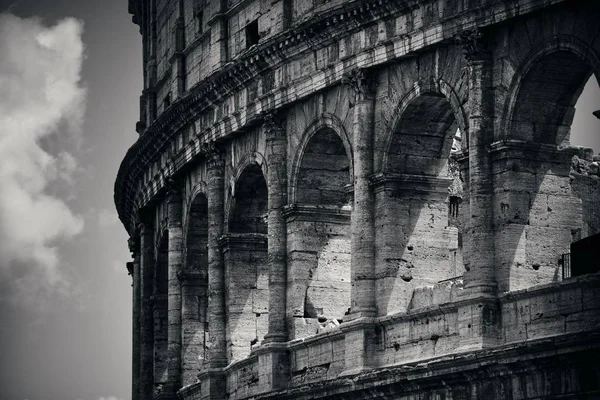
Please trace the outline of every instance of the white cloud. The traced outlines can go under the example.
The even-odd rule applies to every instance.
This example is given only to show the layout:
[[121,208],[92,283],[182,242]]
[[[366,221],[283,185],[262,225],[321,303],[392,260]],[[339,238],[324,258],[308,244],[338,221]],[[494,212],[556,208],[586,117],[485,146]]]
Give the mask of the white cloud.
[[100,209],[97,214],[98,222],[99,226],[102,227],[114,226],[118,224],[118,215],[115,209]]
[[[87,93],[79,81],[84,55],[84,47],[81,38],[83,26],[79,20],[65,19],[50,27],[44,26],[38,18],[24,19],[8,14],[0,14],[0,271],[4,278],[10,277],[16,288],[32,291],[31,285],[53,288],[68,286],[57,245],[79,234],[83,228],[83,219],[72,211],[61,188],[72,184],[77,162],[67,150],[50,151],[46,148],[56,148],[60,140],[79,141]],[[51,193],[59,193],[62,199]]]

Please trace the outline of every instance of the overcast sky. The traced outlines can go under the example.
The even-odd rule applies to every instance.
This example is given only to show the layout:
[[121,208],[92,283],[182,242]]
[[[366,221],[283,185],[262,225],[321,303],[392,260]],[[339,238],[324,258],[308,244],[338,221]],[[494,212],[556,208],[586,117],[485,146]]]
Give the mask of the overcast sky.
[[[137,137],[134,129],[139,112],[138,100],[142,89],[141,38],[127,11],[127,0],[0,1],[0,349],[0,400],[113,400],[130,398],[131,367],[131,279],[126,274],[125,263],[130,260],[125,231],[117,219],[113,201],[113,186],[119,164],[126,150]],[[600,151],[600,124],[591,114],[600,104],[596,82],[592,80],[582,95],[574,127],[573,143],[592,145]]]
[[131,365],[131,279],[126,275],[125,262],[130,261],[126,232],[117,220],[113,199],[113,186],[118,168],[126,150],[136,140],[135,123],[139,116],[139,98],[142,88],[141,37],[128,12],[126,0],[85,1],[81,0],[0,0],[0,54],[0,349],[0,400],[110,400],[130,398]]

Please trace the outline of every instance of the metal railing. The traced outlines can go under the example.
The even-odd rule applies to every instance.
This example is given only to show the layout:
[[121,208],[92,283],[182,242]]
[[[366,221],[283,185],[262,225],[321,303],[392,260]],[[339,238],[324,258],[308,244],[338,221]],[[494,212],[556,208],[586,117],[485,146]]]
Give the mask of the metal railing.
[[562,279],[570,278],[571,276],[571,260],[570,253],[563,253],[559,259],[559,266],[562,266]]

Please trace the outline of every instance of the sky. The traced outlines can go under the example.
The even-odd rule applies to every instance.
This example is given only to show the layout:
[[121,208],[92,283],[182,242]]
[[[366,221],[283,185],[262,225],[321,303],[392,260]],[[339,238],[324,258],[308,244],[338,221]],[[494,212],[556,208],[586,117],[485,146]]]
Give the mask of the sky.
[[[84,1],[80,0],[0,0],[0,188],[0,373],[0,400],[122,400],[130,398],[131,372],[131,278],[126,275],[125,263],[131,259],[127,247],[127,234],[117,218],[113,201],[113,187],[118,168],[127,148],[136,140],[135,123],[139,116],[139,96],[142,90],[141,37],[127,10],[127,0]],[[590,113],[600,108],[599,89],[592,78],[581,96],[573,127],[572,144],[592,146],[600,152],[600,123]]]
[[136,140],[135,123],[139,117],[139,98],[142,89],[141,36],[128,13],[126,0],[83,1],[79,0],[0,0],[0,202],[0,400],[117,400],[130,398],[131,370],[131,278],[127,275],[125,263],[132,260],[127,245],[127,234],[117,218],[113,200],[113,186],[119,165],[128,147]]

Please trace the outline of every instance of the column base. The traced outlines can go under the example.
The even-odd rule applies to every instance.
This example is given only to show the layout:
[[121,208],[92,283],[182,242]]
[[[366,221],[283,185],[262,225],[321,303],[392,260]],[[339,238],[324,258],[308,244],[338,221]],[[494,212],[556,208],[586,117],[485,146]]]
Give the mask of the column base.
[[363,308],[359,309],[350,309],[350,310],[347,316],[344,321],[345,322],[353,321],[360,318],[371,318],[376,317],[378,312],[376,308]]
[[344,332],[345,350],[345,367],[341,375],[353,375],[373,368],[376,364],[375,356],[377,337],[377,333],[375,328],[377,319],[364,317],[355,319],[350,322],[340,325],[340,329]]
[[496,296],[473,289],[474,290],[462,292],[459,298],[460,305],[458,307],[458,323],[459,345],[456,351],[461,352],[486,349],[498,346],[500,344],[501,332],[501,310]]
[[267,333],[264,337],[262,344],[276,343],[280,343],[288,341],[287,340],[287,334],[285,333],[281,333],[275,332],[277,333]]
[[261,391],[270,391],[285,388],[288,386],[290,379],[290,355],[287,347],[287,343],[270,343],[262,345],[257,351],[259,364],[259,383]]
[[199,399],[208,400],[226,400],[226,375],[222,368],[210,368],[200,373],[198,377],[201,388],[200,389],[200,395]]
[[155,396],[155,400],[178,400],[177,392],[181,387],[181,385],[168,382],[163,385],[162,390],[159,394]]

